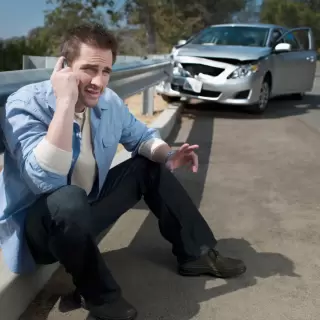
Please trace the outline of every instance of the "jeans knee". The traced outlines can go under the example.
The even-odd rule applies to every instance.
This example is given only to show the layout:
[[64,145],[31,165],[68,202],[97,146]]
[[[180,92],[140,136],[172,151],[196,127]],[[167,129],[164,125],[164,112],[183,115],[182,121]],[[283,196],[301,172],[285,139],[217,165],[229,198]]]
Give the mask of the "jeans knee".
[[90,225],[89,221],[91,209],[87,197],[86,192],[82,189],[76,186],[69,185],[59,189],[47,198],[47,204],[50,209],[51,215],[52,220],[59,224],[62,224],[70,227],[71,225],[87,229]]
[[141,156],[136,160],[138,161],[143,174],[145,174],[148,179],[152,178],[156,178],[159,174],[165,167],[164,164],[161,164],[157,162],[151,160],[145,157]]

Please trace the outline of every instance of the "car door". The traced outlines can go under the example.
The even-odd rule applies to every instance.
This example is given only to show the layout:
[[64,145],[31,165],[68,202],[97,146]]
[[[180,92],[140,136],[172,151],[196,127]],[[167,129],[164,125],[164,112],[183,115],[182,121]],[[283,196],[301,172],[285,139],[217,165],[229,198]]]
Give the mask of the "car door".
[[[299,32],[305,34],[305,37],[296,40],[300,43],[301,48],[300,52],[303,70],[302,74],[303,76],[303,91],[298,92],[304,92],[311,91],[313,87],[316,72],[317,60],[317,52],[315,48],[313,33],[311,28],[298,28]],[[301,43],[302,39],[306,39],[305,43]]]
[[[291,60],[287,55],[287,52],[273,52],[270,58],[271,62],[272,84],[273,82],[272,91],[272,95],[278,95],[286,93],[288,89],[287,79],[289,78],[293,64]],[[281,29],[272,29],[269,42],[269,47],[273,48],[279,43],[285,42],[281,38],[283,34]]]
[[[291,51],[286,53],[285,54],[287,58],[293,62],[291,71],[287,80],[289,87],[287,93],[303,93],[312,90],[316,70],[316,66],[317,54],[314,48],[314,42],[311,28],[294,28],[284,33],[282,37],[284,42],[291,44]],[[305,37],[298,39],[295,33],[299,32],[300,34],[305,33]],[[301,39],[307,39],[306,43],[302,43]]]

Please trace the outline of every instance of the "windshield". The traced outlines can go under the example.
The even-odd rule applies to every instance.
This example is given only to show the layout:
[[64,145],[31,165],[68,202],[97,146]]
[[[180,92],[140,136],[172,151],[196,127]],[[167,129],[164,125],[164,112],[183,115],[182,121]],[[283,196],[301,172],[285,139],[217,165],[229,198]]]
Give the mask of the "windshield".
[[208,45],[245,46],[263,47],[266,46],[269,30],[268,28],[257,27],[249,26],[222,26],[220,27],[212,27],[205,29],[193,38],[191,40],[189,43],[193,44]]

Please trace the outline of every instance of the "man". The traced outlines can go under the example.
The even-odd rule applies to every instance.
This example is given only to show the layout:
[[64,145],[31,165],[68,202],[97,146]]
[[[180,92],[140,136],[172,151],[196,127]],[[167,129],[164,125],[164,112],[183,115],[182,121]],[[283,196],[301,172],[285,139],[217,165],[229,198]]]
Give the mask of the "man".
[[[184,144],[176,153],[156,135],[155,130],[149,129],[132,115],[119,97],[107,87],[113,63],[116,59],[117,43],[114,36],[98,25],[83,25],[70,31],[63,41],[60,58],[55,67],[50,80],[25,86],[9,97],[1,123],[4,134],[6,149],[4,170],[0,177],[0,231],[3,254],[12,271],[22,273],[34,270],[36,264],[48,264],[59,261],[71,275],[76,288],[76,297],[82,300],[93,316],[99,319],[134,319],[138,312],[121,296],[121,291],[102,258],[95,241],[95,237],[143,198],[158,219],[161,235],[172,244],[172,251],[177,259],[179,274],[186,276],[209,274],[216,277],[233,277],[244,273],[246,268],[242,261],[221,256],[215,249],[216,241],[209,227],[183,188],[171,172],[175,169],[190,163],[193,173],[198,170],[198,159],[195,150],[199,146]],[[133,154],[132,158],[109,170],[119,142]]]

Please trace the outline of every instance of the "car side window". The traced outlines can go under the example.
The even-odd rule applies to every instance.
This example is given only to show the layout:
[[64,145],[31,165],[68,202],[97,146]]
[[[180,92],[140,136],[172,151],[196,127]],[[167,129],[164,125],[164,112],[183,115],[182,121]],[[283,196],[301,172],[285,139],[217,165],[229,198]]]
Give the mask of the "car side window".
[[[272,31],[270,42],[270,47],[271,47],[275,46],[278,42],[278,40],[281,36],[282,34],[280,30],[275,29],[275,30]],[[281,39],[279,43],[283,43],[283,39],[282,41]]]
[[284,42],[290,44],[291,46],[291,50],[300,50],[301,48],[300,44],[292,33],[287,33],[289,34],[286,34],[284,38]]

